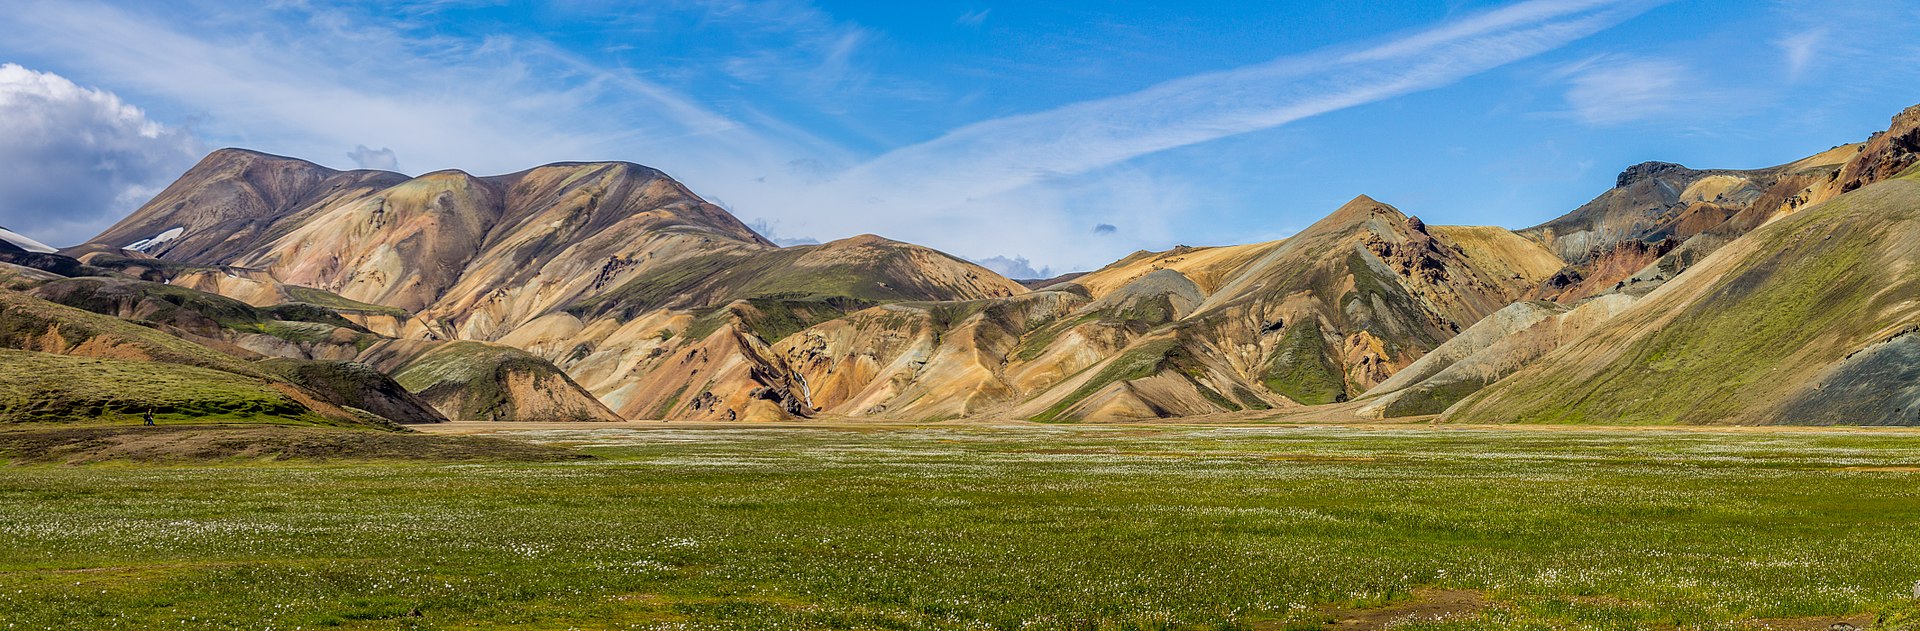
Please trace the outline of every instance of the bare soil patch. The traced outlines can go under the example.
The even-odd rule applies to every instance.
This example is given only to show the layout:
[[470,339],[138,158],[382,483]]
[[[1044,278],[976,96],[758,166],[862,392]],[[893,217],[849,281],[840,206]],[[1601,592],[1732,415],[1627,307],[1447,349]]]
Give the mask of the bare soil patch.
[[1392,625],[1416,621],[1431,622],[1475,617],[1495,604],[1475,590],[1416,589],[1411,600],[1382,607],[1331,611],[1335,621],[1327,624],[1326,629],[1346,631],[1368,631],[1385,629]]
[[1798,618],[1768,619],[1754,620],[1745,624],[1744,628],[1759,630],[1798,631],[1847,631],[1869,628],[1876,620],[1876,616],[1869,614],[1858,614],[1844,617],[1821,616]]

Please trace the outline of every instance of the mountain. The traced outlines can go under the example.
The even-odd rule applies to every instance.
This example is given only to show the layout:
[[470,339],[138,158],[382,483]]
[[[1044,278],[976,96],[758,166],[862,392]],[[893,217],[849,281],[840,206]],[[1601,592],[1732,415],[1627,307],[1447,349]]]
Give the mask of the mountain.
[[1295,237],[1270,243],[1136,253],[1112,265],[1023,295],[961,302],[888,304],[808,328],[774,346],[810,385],[814,402],[833,414],[927,419],[998,414],[1052,421],[1173,417],[1338,401],[1353,396],[1491,311],[1524,294],[1564,264],[1541,247],[1500,228],[1429,227],[1387,205],[1361,196]]
[[558,163],[500,176],[342,171],[245,150],[220,150],[93,242],[50,255],[0,241],[0,285],[14,289],[20,313],[78,309],[0,328],[0,347],[195,366],[282,384],[321,405],[392,421],[680,419],[734,421],[861,417],[909,420],[1000,417],[1064,423],[1227,414],[1259,419],[1306,406],[1365,419],[1428,415],[1473,422],[1920,422],[1920,393],[1905,385],[1920,372],[1910,268],[1920,107],[1896,117],[1889,131],[1773,168],[1717,171],[1654,161],[1626,168],[1610,190],[1561,217],[1529,229],[1434,225],[1362,195],[1289,238],[1261,243],[1137,252],[1098,270],[1021,283],[940,251],[872,235],[780,248],[662,172],[628,162]]
[[363,411],[370,403],[348,408],[295,382],[269,374],[248,361],[169,334],[117,318],[54,303],[12,290],[0,290],[0,402],[0,422],[49,421],[69,422],[84,419],[134,418],[150,409],[164,418],[364,427],[392,427],[393,420]]
[[[1904,272],[1912,266],[1915,210],[1919,205],[1920,115],[1919,106],[1895,117],[1889,130],[1847,150],[1847,161],[1820,169],[1829,174],[1817,197],[1826,200],[1775,214],[1771,220],[1703,252],[1655,288],[1604,308],[1611,316],[1568,335],[1515,341],[1528,332],[1516,332],[1497,344],[1531,346],[1534,355],[1509,362],[1499,379],[1452,388],[1460,402],[1447,411],[1447,419],[1505,422],[1916,424],[1920,414],[1908,377],[1920,373],[1920,356],[1910,352],[1909,331],[1920,330],[1920,316],[1912,308],[1915,286]],[[1638,277],[1669,272],[1657,263]],[[1594,309],[1585,305],[1559,318]]]
[[1756,170],[1697,170],[1669,162],[1646,162],[1628,168],[1617,177],[1616,186],[1566,215],[1519,233],[1547,247],[1570,263],[1534,295],[1567,303],[1612,291],[1645,293],[1726,242],[1776,217],[1834,197],[1846,187],[1839,180],[1841,167],[1864,153],[1867,143],[1842,145],[1785,165]]
[[[67,250],[83,260],[121,272],[238,298],[259,307],[298,302],[329,309],[377,335],[405,340],[503,343],[566,369],[564,382],[529,377],[552,388],[502,390],[525,395],[585,386],[614,411],[565,395],[558,404],[438,403],[451,416],[483,413],[489,419],[561,412],[570,418],[665,415],[693,418],[786,418],[814,413],[794,372],[771,357],[770,343],[796,330],[878,304],[907,300],[960,300],[1021,295],[1027,288],[962,259],[869,235],[814,246],[779,248],[659,171],[628,163],[560,163],[490,178],[446,170],[413,178],[376,171],[338,172],[302,161],[240,150],[216,151],[149,203],[86,245]],[[355,357],[399,372],[440,346],[384,344],[383,355]],[[526,367],[521,357],[503,365]]]
[[1920,284],[1911,272],[1920,236],[1920,174],[1908,174],[1868,185],[1756,229],[1723,247],[1593,331],[1561,344],[1557,351],[1461,402],[1448,417],[1465,421],[1656,423],[1741,422],[1745,423],[1920,424],[1920,336]]

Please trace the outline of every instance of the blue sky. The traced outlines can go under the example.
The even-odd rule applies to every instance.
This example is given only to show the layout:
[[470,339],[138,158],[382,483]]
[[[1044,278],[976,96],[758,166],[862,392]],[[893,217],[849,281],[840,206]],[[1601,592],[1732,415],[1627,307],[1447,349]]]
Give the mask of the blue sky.
[[82,240],[137,205],[211,148],[234,145],[304,158],[338,168],[379,167],[415,174],[451,167],[492,175],[559,160],[628,160],[661,168],[780,240],[834,239],[870,232],[1000,264],[1022,257],[1036,272],[1094,268],[1134,250],[1283,238],[1361,193],[1433,222],[1528,227],[1569,210],[1607,188],[1623,166],[1657,158],[1697,167],[1744,168],[1783,163],[1882,129],[1891,115],[1920,101],[1920,4],[1893,1],[1533,0],[1518,2],[832,2],[725,0],[506,2],[21,2],[1,11],[0,161],[28,166],[0,176],[0,224],[60,245]]

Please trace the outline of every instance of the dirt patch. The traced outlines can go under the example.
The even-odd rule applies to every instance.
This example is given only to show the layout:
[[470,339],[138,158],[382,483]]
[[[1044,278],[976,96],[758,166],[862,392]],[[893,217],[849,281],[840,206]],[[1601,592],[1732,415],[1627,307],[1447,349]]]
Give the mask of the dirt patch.
[[1760,630],[1800,631],[1849,631],[1859,629],[1866,629],[1876,621],[1876,616],[1869,614],[1859,614],[1845,617],[1818,616],[1814,617],[1752,620],[1743,624],[1741,628]]
[[0,460],[20,464],[82,464],[114,461],[156,463],[172,462],[390,460],[441,462],[488,461],[525,461],[546,462],[588,459],[592,456],[565,449],[491,437],[425,435],[420,433],[281,426],[162,425],[158,426],[26,427],[0,429]]
[[1326,629],[1346,631],[1367,631],[1385,629],[1392,625],[1415,621],[1426,622],[1453,620],[1477,617],[1479,613],[1494,606],[1493,602],[1486,599],[1480,592],[1471,590],[1415,589],[1412,599],[1383,607],[1329,611],[1335,621],[1324,625]]
[[1920,472],[1920,466],[1853,466],[1851,467],[1844,467],[1837,469],[1842,471],[1865,472],[1890,472],[1911,473]]

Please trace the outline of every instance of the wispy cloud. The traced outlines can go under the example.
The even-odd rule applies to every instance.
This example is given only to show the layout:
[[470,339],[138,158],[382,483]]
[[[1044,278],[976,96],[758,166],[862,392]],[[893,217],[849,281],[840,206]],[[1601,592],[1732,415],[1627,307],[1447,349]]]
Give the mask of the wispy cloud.
[[252,142],[263,137],[282,151],[324,161],[361,144],[388,146],[418,167],[454,166],[498,173],[548,161],[603,158],[652,150],[662,153],[696,147],[718,164],[792,145],[760,134],[674,90],[627,70],[591,64],[542,40],[499,36],[477,40],[419,37],[341,11],[293,7],[245,21],[251,30],[187,32],[159,17],[90,2],[30,2],[0,15],[0,29],[19,36],[14,43],[52,54],[108,84],[205,113],[202,133],[219,142]]
[[[972,256],[1025,255],[1056,269],[1097,265],[1188,220],[1204,196],[1178,177],[1135,167],[1143,156],[1279,126],[1315,115],[1437,87],[1550,50],[1618,24],[1663,0],[1528,0],[1359,46],[1345,46],[1170,81],[1132,93],[966,125],[922,143],[864,156],[775,114],[733,101],[722,110],[662,77],[674,68],[635,68],[595,59],[530,34],[454,37],[429,26],[445,2],[415,3],[396,22],[336,5],[275,4],[268,8],[236,6],[198,17],[221,21],[217,29],[141,5],[118,7],[86,1],[27,0],[0,14],[7,47],[31,49],[123,92],[168,102],[204,121],[196,127],[209,139],[335,162],[346,156],[385,159],[361,147],[382,147],[421,171],[455,166],[494,174],[555,160],[630,159],[664,167],[702,193],[728,202],[745,217],[778,217],[781,230],[828,239],[871,231]],[[860,60],[882,33],[836,20],[800,0],[668,0],[648,9],[695,11],[701,20],[726,21],[728,32],[765,33],[771,45],[707,62],[719,77],[820,90],[815,108],[832,118],[832,99],[910,98],[911,83],[876,78]],[[658,15],[643,11],[601,11],[621,18],[640,38]],[[1125,232],[1089,234],[1089,225],[1126,225]],[[563,6],[589,12],[606,3],[583,0]],[[841,121],[850,133],[859,134],[860,121]]]
[[1086,253],[1066,251],[1085,223],[1052,217],[1034,217],[1035,186],[1093,173],[1149,154],[1283,125],[1303,118],[1449,84],[1463,78],[1554,49],[1617,24],[1661,2],[1617,2],[1598,0],[1534,0],[1463,18],[1366,47],[1325,50],[1244,67],[1178,79],[1129,94],[968,125],[927,142],[891,151],[852,169],[800,199],[804,207],[841,209],[837,217],[816,216],[807,229],[816,233],[843,234],[857,221],[867,229],[964,249],[1017,240],[1020,251],[1043,252],[1080,265]]
[[991,9],[980,9],[965,12],[956,19],[956,24],[971,27],[977,27],[982,25],[987,19],[991,13]]
[[1825,29],[1815,29],[1782,37],[1776,41],[1783,55],[1787,79],[1796,81],[1804,76],[1826,42],[1828,33]]
[[1686,65],[1670,60],[1630,58],[1609,55],[1591,58],[1562,68],[1553,75],[1564,80],[1569,84],[1564,95],[1572,116],[1586,123],[1604,125],[1643,120],[1673,113],[1683,103],[1704,98],[1703,89],[1689,79],[1692,72]]

